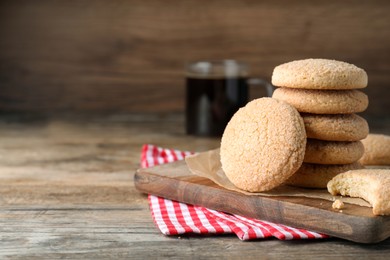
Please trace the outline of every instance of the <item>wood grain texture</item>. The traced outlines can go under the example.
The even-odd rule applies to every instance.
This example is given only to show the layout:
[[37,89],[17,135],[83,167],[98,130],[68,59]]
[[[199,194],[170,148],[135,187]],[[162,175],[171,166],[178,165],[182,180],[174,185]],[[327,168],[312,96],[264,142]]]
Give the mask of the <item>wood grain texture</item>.
[[186,166],[185,162],[177,162],[167,165],[154,167],[149,169],[139,169],[135,175],[135,187],[145,193],[149,193],[174,200],[243,216],[260,219],[315,231],[361,243],[376,243],[386,239],[390,236],[390,216],[376,217],[372,214],[371,208],[349,204],[340,212],[332,208],[332,202],[320,199],[314,199],[299,197],[273,197],[249,196],[222,188],[207,179],[191,174]]
[[334,258],[373,259],[387,259],[390,253],[390,240],[371,245],[363,245],[335,238],[318,241],[282,241],[271,239],[254,242],[243,242],[234,236],[184,236],[164,237],[156,228],[151,217],[146,196],[135,189],[133,180],[135,171],[139,166],[141,144],[148,143],[184,150],[203,151],[219,147],[219,139],[196,138],[184,135],[184,117],[175,115],[166,116],[146,115],[118,115],[108,117],[97,117],[40,120],[36,121],[26,117],[2,116],[0,122],[0,258],[24,259],[28,258],[45,259],[154,259],[158,258],[181,259],[214,259],[229,258],[242,259],[243,254],[248,259],[299,259],[306,258],[325,259]]
[[[16,1],[4,0],[0,4],[0,111],[69,112],[111,113],[116,112],[182,112],[184,108],[184,88],[183,69],[185,62],[192,60],[233,58],[247,61],[252,67],[252,74],[269,80],[274,66],[290,60],[312,57],[333,58],[353,63],[367,70],[369,77],[369,86],[366,91],[369,95],[371,103],[365,115],[369,118],[388,118],[390,73],[390,18],[388,14],[390,2],[377,0],[371,1],[295,1],[279,0],[255,1],[219,0],[203,2],[170,0],[166,1],[100,1],[85,0],[81,1]],[[253,88],[252,98],[261,92]]]

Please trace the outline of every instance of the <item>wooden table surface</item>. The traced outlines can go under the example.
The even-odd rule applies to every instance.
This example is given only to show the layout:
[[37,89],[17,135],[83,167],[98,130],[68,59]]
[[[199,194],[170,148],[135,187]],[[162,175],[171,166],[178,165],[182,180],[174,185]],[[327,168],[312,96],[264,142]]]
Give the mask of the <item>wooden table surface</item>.
[[219,146],[219,139],[189,137],[184,134],[183,118],[179,115],[159,116],[152,115],[124,116],[119,115],[100,118],[72,118],[31,120],[27,118],[7,117],[0,120],[0,258],[46,258],[50,259],[63,258],[115,258],[146,259],[150,258],[197,259],[222,258],[253,259],[306,258],[326,259],[330,258],[357,259],[390,259],[390,239],[377,244],[365,245],[334,238],[318,241],[281,241],[271,239],[248,242],[243,242],[233,235],[221,236],[195,236],[165,237],[157,230],[152,220],[148,207],[147,197],[136,190],[133,183],[134,172],[138,168],[141,146],[145,143],[152,143],[160,146],[193,151],[205,151]]

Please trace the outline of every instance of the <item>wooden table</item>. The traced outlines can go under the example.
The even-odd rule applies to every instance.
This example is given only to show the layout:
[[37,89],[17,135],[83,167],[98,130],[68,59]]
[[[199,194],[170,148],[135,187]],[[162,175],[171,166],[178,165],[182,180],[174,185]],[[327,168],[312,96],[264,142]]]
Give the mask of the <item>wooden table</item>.
[[143,143],[152,143],[161,146],[185,150],[202,151],[218,147],[219,139],[189,137],[184,134],[183,119],[180,115],[157,116],[153,115],[136,115],[130,116],[118,115],[99,118],[73,118],[30,120],[29,116],[24,118],[7,116],[0,121],[0,257],[28,258],[32,257],[53,259],[58,258],[132,258],[137,259],[160,258],[237,258],[254,259],[277,258],[317,258],[390,259],[390,238],[378,244],[365,245],[334,238],[318,241],[279,241],[275,238],[261,241],[243,242],[233,235],[223,236],[193,236],[165,237],[156,229],[149,212],[146,194],[139,193],[134,187],[133,182],[134,171],[139,167],[140,150]]

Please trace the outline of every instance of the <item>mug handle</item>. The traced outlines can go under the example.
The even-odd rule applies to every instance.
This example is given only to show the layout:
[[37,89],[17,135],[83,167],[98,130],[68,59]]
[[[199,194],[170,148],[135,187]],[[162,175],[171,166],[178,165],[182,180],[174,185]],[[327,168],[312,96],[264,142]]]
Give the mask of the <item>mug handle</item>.
[[275,88],[272,84],[265,80],[260,78],[249,78],[247,81],[248,85],[259,85],[265,87],[266,91],[268,97],[272,97],[273,91],[274,93]]

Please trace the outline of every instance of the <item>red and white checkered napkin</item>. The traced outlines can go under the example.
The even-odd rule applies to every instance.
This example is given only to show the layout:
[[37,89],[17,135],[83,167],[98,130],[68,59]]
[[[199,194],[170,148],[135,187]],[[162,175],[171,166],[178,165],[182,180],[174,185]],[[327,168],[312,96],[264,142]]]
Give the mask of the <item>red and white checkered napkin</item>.
[[[160,231],[165,235],[178,235],[187,233],[206,234],[229,234],[234,233],[242,240],[248,240],[272,237],[275,237],[281,240],[302,239],[312,239],[327,238],[327,235],[322,234],[306,230],[293,228],[288,226],[250,218],[225,213],[198,206],[191,205],[170,200],[152,195],[148,196],[153,219]],[[142,147],[141,162],[141,166],[145,168],[161,164],[180,160],[192,153],[170,149],[166,149],[152,145],[147,144]]]

